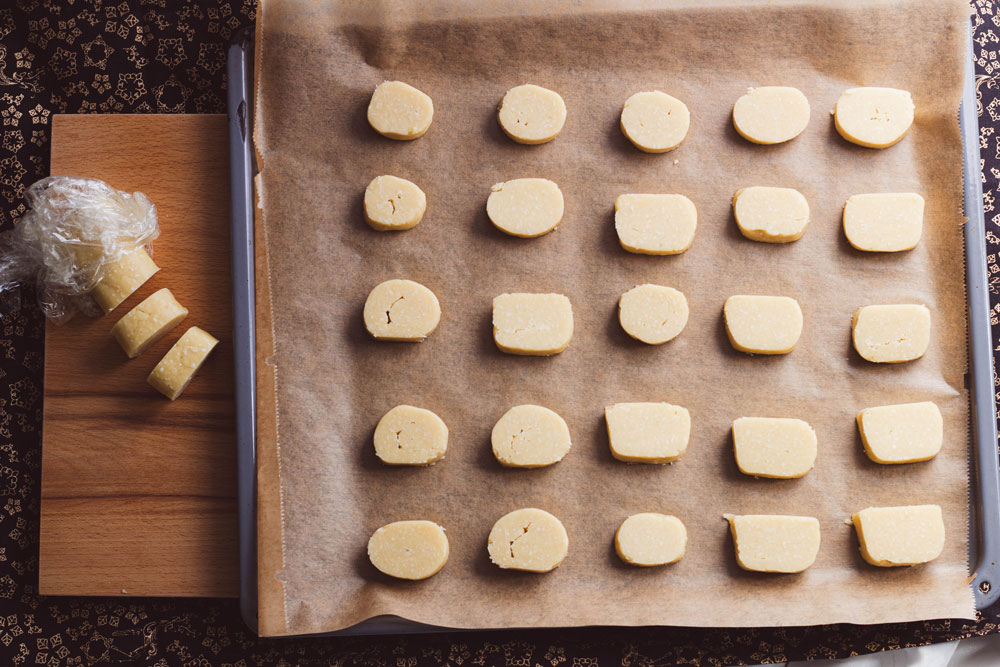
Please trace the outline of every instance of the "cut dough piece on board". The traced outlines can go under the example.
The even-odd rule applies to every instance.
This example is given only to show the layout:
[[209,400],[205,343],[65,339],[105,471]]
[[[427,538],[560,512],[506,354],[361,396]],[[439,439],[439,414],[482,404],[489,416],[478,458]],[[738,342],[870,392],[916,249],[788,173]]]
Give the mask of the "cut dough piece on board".
[[800,419],[782,418],[762,418],[744,417],[733,421],[732,430],[736,462],[741,472],[748,475],[773,478],[795,478],[804,476],[814,465],[817,454],[817,440],[815,432],[808,423]]
[[797,240],[802,236],[809,222],[809,205],[804,196],[795,189],[775,187],[755,186],[741,189],[735,193],[733,200],[734,217],[741,232],[746,238],[756,241],[772,243],[785,243]]
[[846,202],[843,213],[843,224],[845,235],[851,245],[858,250],[873,252],[894,252],[910,250],[918,244],[922,236],[924,199],[917,193],[871,193],[851,196]]
[[549,180],[540,178],[521,178],[493,185],[487,201],[487,214],[493,224],[502,231],[513,236],[525,238],[534,238],[552,231],[561,221],[564,209],[564,201],[562,193],[557,184]]
[[570,301],[565,295],[557,294],[506,293],[493,298],[493,330],[495,343],[500,350],[510,354],[534,356],[548,356],[562,352],[569,344],[573,334],[573,315]]
[[926,306],[913,304],[896,304],[892,305],[873,305],[860,308],[854,313],[852,326],[854,347],[863,359],[876,363],[896,363],[910,361],[920,358],[927,350],[930,338],[930,311]]
[[615,459],[631,463],[665,464],[677,460],[686,450],[690,438],[691,420],[689,411],[682,407],[663,402],[647,402],[643,403],[619,403],[604,408],[611,452]]
[[874,87],[862,87],[847,90],[839,98],[834,111],[835,126],[843,138],[858,145],[874,148],[884,148],[895,144],[905,136],[913,122],[915,106],[908,91],[890,88]]
[[543,510],[534,508],[526,508],[510,512],[496,521],[488,537],[488,551],[491,561],[502,569],[520,570],[539,573],[549,572],[559,566],[566,557],[568,550],[568,536],[562,523],[553,515]]
[[210,353],[219,342],[215,337],[197,326],[188,329],[157,364],[147,378],[149,384],[171,400],[175,400],[186,388]]
[[673,288],[659,285],[645,284],[629,290],[619,298],[619,322],[628,335],[647,344],[658,345],[671,340],[681,333],[688,321],[689,311],[687,301],[683,293]]
[[571,447],[570,433],[567,425],[561,416],[549,409],[541,406],[527,404],[514,407],[507,411],[494,426],[491,436],[492,451],[497,460],[506,467],[533,468],[551,465],[560,461],[569,451]]
[[675,148],[684,140],[690,125],[690,114],[686,105],[681,101],[661,91],[647,91],[633,94],[625,103],[621,115],[621,128],[626,137],[640,150],[651,153],[663,153]]
[[686,549],[687,535],[685,526],[677,517],[656,513],[641,513],[632,515],[625,519],[616,532],[615,539],[616,552],[625,563],[645,567],[658,566],[676,562],[682,558]]
[[143,247],[138,247],[115,262],[104,267],[103,276],[90,293],[93,298],[106,314],[112,311],[154,275],[160,269],[151,258]]
[[369,293],[364,307],[363,316],[366,328],[373,337],[380,340],[395,341],[421,341],[434,331],[440,320],[441,311],[439,301],[430,289],[414,281],[399,279],[393,279],[379,284]]
[[366,222],[373,228],[380,231],[405,230],[416,226],[421,221],[426,209],[426,197],[424,192],[411,181],[391,175],[382,175],[374,178],[368,185],[365,191],[363,204]]
[[875,407],[862,410],[856,417],[866,453],[872,461],[885,464],[897,464],[917,462],[931,459],[940,451],[943,441],[943,418],[935,402],[923,402]]
[[367,550],[370,561],[378,570],[392,577],[410,580],[422,580],[434,575],[442,569],[448,560],[449,552],[449,544],[443,527],[431,521],[423,520],[408,520],[394,522],[378,528],[369,539]]
[[785,354],[793,350],[801,335],[803,323],[802,313],[797,301],[789,297],[776,296],[737,295],[728,298],[724,305],[724,315],[728,337],[734,348],[743,352],[757,354]]
[[775,573],[795,573],[802,572],[814,563],[820,544],[820,523],[815,517],[774,515],[723,515],[729,522],[737,559],[739,566],[745,570]]
[[431,125],[434,112],[432,100],[428,95],[408,84],[398,81],[384,81],[376,87],[369,104],[367,112],[368,121],[375,130],[387,138],[399,140],[411,140],[422,136]]
[[449,431],[443,420],[436,414],[429,410],[408,405],[399,405],[386,412],[376,426],[373,439],[376,456],[384,463],[390,465],[412,465],[417,466],[430,465],[444,458],[447,447]]
[[809,102],[803,93],[794,87],[776,86],[765,86],[751,89],[736,101],[733,111],[733,124],[738,133],[747,140],[759,144],[775,144],[788,141],[799,135],[807,126],[810,115]]
[[894,507],[873,507],[862,510],[851,517],[858,535],[862,557],[870,564],[881,567],[916,565],[934,560],[940,555],[944,547],[945,529],[941,508],[937,505],[921,505]]
[[559,134],[565,122],[567,114],[565,103],[560,95],[554,91],[532,84],[524,84],[510,89],[504,96],[498,109],[498,121],[505,134],[514,141],[523,144],[539,144],[551,141]]
[[111,332],[129,358],[135,358],[167,333],[186,317],[189,311],[178,302],[168,288],[162,288],[149,296],[134,307],[113,326]]
[[692,201],[684,195],[674,194],[622,194],[615,201],[615,225],[620,243],[625,250],[640,254],[663,255],[679,254],[688,249],[693,241],[697,225],[697,210]]

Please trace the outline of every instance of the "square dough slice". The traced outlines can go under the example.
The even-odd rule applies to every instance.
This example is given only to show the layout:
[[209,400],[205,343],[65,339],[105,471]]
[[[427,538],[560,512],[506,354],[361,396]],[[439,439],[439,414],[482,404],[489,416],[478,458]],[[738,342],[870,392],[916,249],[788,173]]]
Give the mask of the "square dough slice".
[[873,305],[860,308],[853,315],[852,332],[854,347],[863,359],[876,363],[897,363],[915,360],[923,356],[929,345],[931,320],[929,310],[925,305],[905,304]]
[[896,252],[910,250],[918,244],[922,235],[924,199],[917,193],[871,193],[851,196],[846,202],[843,213],[843,224],[845,235],[852,247],[862,251],[875,252]]
[[693,202],[684,195],[676,194],[622,194],[615,201],[615,225],[620,243],[625,250],[638,254],[661,255],[679,254],[687,250],[693,241],[697,225],[697,211]]
[[945,529],[941,508],[937,505],[921,505],[894,507],[870,507],[854,514],[852,520],[859,538],[861,555],[868,563],[880,567],[888,567],[914,565],[932,561],[940,555],[944,547]]
[[134,307],[113,326],[111,332],[129,358],[135,358],[165,335],[187,316],[189,311],[178,302],[168,288],[162,288],[149,296]]
[[800,419],[743,417],[733,421],[732,430],[736,462],[741,472],[748,475],[773,478],[795,478],[804,476],[814,465],[817,453],[817,440],[815,432],[808,423]]
[[509,354],[536,356],[550,356],[561,352],[569,345],[573,332],[573,315],[570,301],[566,296],[559,294],[506,293],[493,298],[493,330],[495,343],[500,350]]
[[175,400],[186,388],[211,352],[219,342],[215,337],[197,326],[190,328],[184,333],[159,362],[146,379],[149,384],[171,400]]
[[677,460],[686,450],[689,441],[691,424],[690,412],[685,408],[667,403],[620,403],[605,407],[605,413],[611,453],[618,460],[633,463],[665,464]]
[[769,243],[788,243],[799,239],[804,233],[809,221],[809,205],[804,196],[796,190],[789,188],[754,186],[741,189],[735,193],[733,200],[734,217],[743,236],[751,240]]
[[802,312],[797,301],[789,297],[777,296],[737,295],[728,298],[724,305],[724,316],[728,338],[735,349],[743,352],[755,354],[786,354],[793,350],[801,335],[803,323]]
[[142,246],[125,255],[118,261],[104,267],[104,275],[93,289],[90,294],[106,314],[112,311],[154,275],[160,269],[151,258]]
[[943,421],[941,412],[934,402],[923,402],[875,407],[862,410],[857,416],[857,422],[866,453],[872,461],[884,464],[898,464],[924,461],[932,458],[940,451],[943,440]]
[[733,515],[727,514],[723,517],[729,521],[738,563],[744,570],[774,573],[795,573],[802,572],[814,563],[820,544],[820,523],[815,517],[772,515]]

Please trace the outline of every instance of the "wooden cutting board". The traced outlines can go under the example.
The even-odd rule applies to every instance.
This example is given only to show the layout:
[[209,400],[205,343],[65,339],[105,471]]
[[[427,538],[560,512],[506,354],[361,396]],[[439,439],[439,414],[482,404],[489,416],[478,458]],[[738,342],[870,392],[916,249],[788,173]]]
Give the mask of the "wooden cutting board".
[[[100,178],[120,190],[145,192],[157,206],[161,235],[154,243],[154,259],[162,270],[109,315],[97,318],[78,316],[63,326],[46,326],[39,581],[41,595],[238,596],[237,504],[236,500],[227,136],[225,115],[57,115],[53,118],[51,174]],[[108,331],[134,305],[161,287],[168,287],[191,313],[173,331],[136,359],[128,360]],[[146,375],[188,327],[199,325],[221,341],[184,394],[173,403],[147,385]]]

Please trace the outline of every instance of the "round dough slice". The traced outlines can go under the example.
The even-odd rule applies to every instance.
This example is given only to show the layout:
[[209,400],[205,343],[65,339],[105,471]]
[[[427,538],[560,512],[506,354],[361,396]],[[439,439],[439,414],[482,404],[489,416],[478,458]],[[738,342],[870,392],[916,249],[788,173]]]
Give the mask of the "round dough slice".
[[365,325],[370,334],[376,339],[392,341],[421,341],[434,331],[440,320],[441,310],[438,300],[430,289],[414,281],[398,279],[393,279],[377,285],[369,294],[364,307],[363,316]]
[[111,332],[129,358],[135,358],[163,337],[188,315],[189,311],[179,303],[168,288],[161,288],[135,306],[112,327]]
[[403,230],[415,227],[421,220],[426,210],[426,197],[424,192],[411,181],[391,175],[376,176],[368,185],[364,195],[364,210],[366,222],[373,228],[380,231]]
[[493,224],[502,231],[513,236],[524,238],[532,238],[544,235],[556,228],[561,221],[564,209],[564,201],[562,193],[557,184],[549,180],[540,178],[521,178],[493,185],[487,201],[487,214]]
[[567,113],[565,104],[561,96],[554,91],[532,84],[526,84],[509,89],[502,100],[498,109],[498,121],[505,134],[516,142],[523,144],[539,144],[551,141],[559,134],[565,122]]
[[913,122],[915,107],[909,92],[904,90],[876,87],[864,87],[846,90],[841,96],[836,105],[834,115],[836,128],[843,138],[858,145],[874,148],[884,148],[895,144],[905,136]]
[[553,515],[543,510],[534,508],[526,508],[513,511],[500,518],[493,526],[488,539],[488,551],[491,561],[502,569],[520,570],[539,573],[549,572],[559,566],[566,557],[568,550],[568,536],[562,523]]
[[615,546],[617,554],[625,563],[645,567],[658,566],[676,562],[684,555],[687,539],[686,527],[677,517],[656,513],[639,513],[626,518],[615,533]]
[[560,461],[567,454],[571,447],[570,433],[567,425],[563,418],[553,411],[541,406],[528,404],[514,407],[504,414],[493,428],[491,438],[493,454],[501,464],[508,467],[533,468],[551,465]]
[[379,421],[374,433],[374,443],[375,453],[382,462],[389,465],[430,465],[444,458],[446,452],[449,431],[442,419],[432,411],[408,405],[399,405],[388,411]]
[[809,205],[804,196],[795,189],[786,188],[753,186],[736,191],[733,201],[734,216],[741,233],[750,240],[769,243],[787,243],[800,239],[809,223]]
[[690,123],[690,113],[685,104],[679,100],[661,91],[648,91],[634,94],[625,102],[621,115],[621,128],[626,137],[640,150],[651,153],[663,153],[676,148],[686,136]]
[[368,121],[375,130],[387,138],[398,140],[411,140],[422,136],[429,128],[433,119],[434,108],[431,98],[420,90],[400,81],[384,81],[376,87],[369,104],[367,112]]
[[391,523],[377,529],[369,539],[367,550],[370,561],[380,571],[390,576],[402,579],[419,580],[429,578],[441,570],[447,562],[449,551],[449,544],[443,527],[431,521],[423,520],[409,520]]
[[751,89],[737,100],[733,110],[733,121],[736,131],[744,138],[751,142],[759,144],[775,144],[788,141],[799,135],[807,126],[810,115],[810,106],[804,94],[796,88],[780,86],[768,86]]
[[619,298],[619,320],[623,329],[632,337],[647,344],[658,345],[673,339],[683,330],[688,320],[689,312],[687,301],[683,293],[673,288],[654,284],[644,284],[629,290]]

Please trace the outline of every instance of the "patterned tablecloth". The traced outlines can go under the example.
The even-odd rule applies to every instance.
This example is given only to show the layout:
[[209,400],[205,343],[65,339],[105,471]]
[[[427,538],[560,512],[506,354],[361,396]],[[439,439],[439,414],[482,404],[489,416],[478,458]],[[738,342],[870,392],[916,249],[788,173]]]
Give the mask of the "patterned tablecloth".
[[[1000,603],[983,613],[976,623],[944,620],[907,624],[769,629],[597,629],[447,634],[411,637],[328,639],[258,640],[242,623],[236,601],[136,599],[46,598],[37,595],[43,317],[33,308],[0,319],[0,606],[0,664],[92,665],[96,664],[215,665],[422,664],[589,665],[604,661],[632,665],[754,663],[843,656],[1000,632]],[[225,113],[225,62],[227,45],[234,32],[254,21],[254,0],[6,0],[0,2],[0,229],[10,227],[25,210],[22,194],[27,185],[47,174],[52,113]],[[994,341],[1000,340],[1000,211],[995,211],[1000,172],[1000,1],[974,0],[976,79]]]

